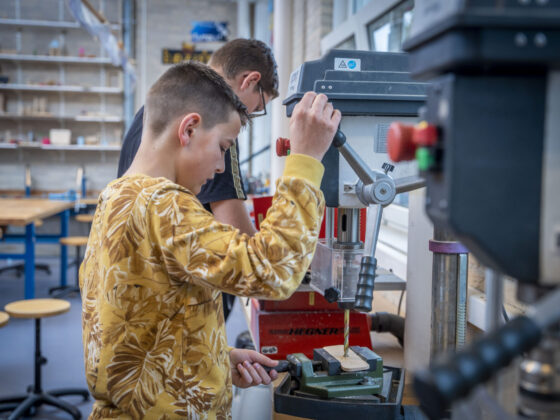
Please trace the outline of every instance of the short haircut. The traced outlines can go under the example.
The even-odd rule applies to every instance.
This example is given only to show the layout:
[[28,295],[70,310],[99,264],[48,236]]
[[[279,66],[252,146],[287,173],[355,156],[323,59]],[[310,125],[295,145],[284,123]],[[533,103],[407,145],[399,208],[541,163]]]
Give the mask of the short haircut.
[[257,71],[261,74],[261,78],[259,82],[263,89],[271,98],[275,98],[279,95],[278,90],[278,81],[277,66],[272,51],[264,42],[253,39],[243,39],[241,38],[230,41],[213,53],[210,60],[210,64],[214,67],[220,67],[223,73],[228,79],[232,79],[240,73],[244,71]]
[[145,110],[146,116],[145,121],[155,137],[160,135],[173,120],[183,115],[193,112],[199,113],[202,118],[203,128],[213,128],[216,124],[227,122],[232,111],[237,111],[243,126],[247,123],[248,119],[247,109],[230,87],[220,75],[205,64],[194,62],[186,62],[172,66],[153,84],[147,95]]

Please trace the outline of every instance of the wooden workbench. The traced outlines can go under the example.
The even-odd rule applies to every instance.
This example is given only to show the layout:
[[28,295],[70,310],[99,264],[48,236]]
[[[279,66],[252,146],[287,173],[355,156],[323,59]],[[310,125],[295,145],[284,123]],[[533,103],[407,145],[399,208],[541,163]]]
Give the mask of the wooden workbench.
[[0,198],[0,225],[8,225],[25,226],[38,219],[43,219],[59,213],[74,206],[73,202],[44,199],[27,198],[17,199],[8,199]]
[[78,200],[78,204],[81,205],[97,205],[99,198],[97,197],[83,197]]
[[[0,198],[0,225],[5,226],[10,225],[25,226],[25,235],[5,235],[4,241],[24,243],[26,251],[22,254],[10,253],[0,253],[0,258],[24,259],[25,272],[24,295],[26,299],[35,298],[35,242],[43,238],[45,243],[58,243],[59,238],[68,236],[69,214],[75,202],[44,199],[26,198],[17,199],[9,198]],[[34,222],[60,213],[60,235],[46,235],[38,238],[35,232]],[[67,249],[65,245],[61,245],[60,262],[61,266],[60,273],[61,277],[60,285],[65,287],[67,274]]]

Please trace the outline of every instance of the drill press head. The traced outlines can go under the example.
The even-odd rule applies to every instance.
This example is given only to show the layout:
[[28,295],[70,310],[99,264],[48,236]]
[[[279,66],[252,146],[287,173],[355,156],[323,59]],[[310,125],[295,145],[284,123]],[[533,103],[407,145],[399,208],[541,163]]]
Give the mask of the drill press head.
[[288,116],[307,90],[326,94],[333,106],[341,112],[342,118],[338,133],[322,161],[326,169],[321,186],[328,207],[339,210],[336,218],[327,218],[327,232],[332,232],[336,223],[336,238],[330,237],[318,245],[312,266],[311,287],[332,302],[338,302],[343,309],[352,309],[356,300],[362,257],[373,252],[377,238],[365,240],[374,243],[364,247],[364,238],[360,238],[360,224],[366,221],[360,219],[360,210],[374,204],[385,206],[391,203],[398,192],[398,184],[400,180],[417,177],[418,170],[416,162],[405,162],[390,169],[394,171],[389,175],[383,165],[390,160],[387,155],[387,132],[390,124],[397,119],[416,123],[418,110],[425,100],[426,84],[412,81],[408,73],[408,59],[406,54],[357,51],[331,50],[321,59],[305,63],[292,73],[285,102]]

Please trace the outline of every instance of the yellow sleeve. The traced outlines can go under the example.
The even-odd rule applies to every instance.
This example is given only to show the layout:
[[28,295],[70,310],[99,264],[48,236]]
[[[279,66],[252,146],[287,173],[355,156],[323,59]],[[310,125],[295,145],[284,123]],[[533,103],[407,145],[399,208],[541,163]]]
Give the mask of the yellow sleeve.
[[324,199],[319,187],[324,170],[320,162],[308,156],[295,154],[287,157],[283,176],[279,179],[273,201],[259,232],[251,237],[228,225],[217,222],[211,214],[205,210],[193,195],[175,190],[162,190],[154,194],[147,209],[150,213],[150,234],[155,247],[159,248],[166,269],[172,283],[187,282],[213,287],[235,295],[272,299],[286,299],[296,290],[311,262],[316,246],[324,209]]

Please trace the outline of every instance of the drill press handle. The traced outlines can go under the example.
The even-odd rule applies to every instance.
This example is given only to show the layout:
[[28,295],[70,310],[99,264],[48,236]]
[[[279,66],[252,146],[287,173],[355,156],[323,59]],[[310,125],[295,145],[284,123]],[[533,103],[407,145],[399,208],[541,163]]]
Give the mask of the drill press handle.
[[509,364],[518,356],[530,350],[539,344],[545,330],[550,327],[557,325],[560,321],[560,286],[548,293],[545,297],[529,308],[526,315],[517,317],[493,332],[470,345],[467,349],[449,356],[446,361],[432,365],[429,369],[417,372],[414,378],[414,390],[420,401],[422,408],[431,420],[442,418],[453,402],[465,397],[477,386],[485,382],[501,369]]
[[483,338],[465,350],[454,354],[445,362],[433,365],[429,370],[420,371],[415,374],[414,381],[414,388],[423,409],[430,419],[441,419],[453,402],[465,397],[477,386],[485,382],[501,369],[511,363],[518,356],[534,347],[540,341],[541,331],[539,327],[530,317],[521,316],[506,324],[488,336]]
[[366,256],[362,257],[358,282],[354,307],[355,311],[366,312],[370,312],[372,309],[372,304],[376,270],[377,266],[377,261],[375,257]]

